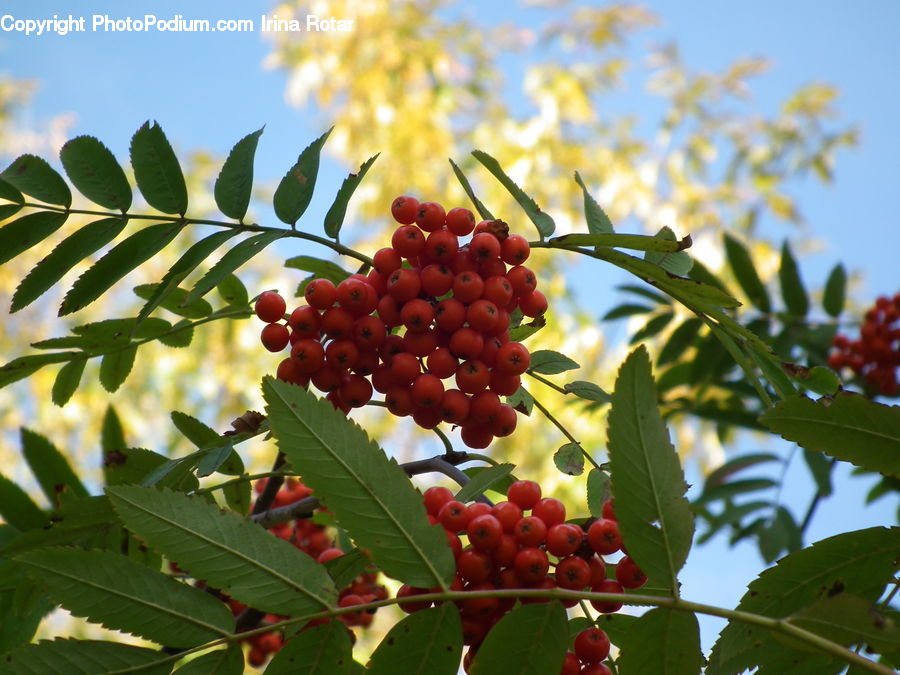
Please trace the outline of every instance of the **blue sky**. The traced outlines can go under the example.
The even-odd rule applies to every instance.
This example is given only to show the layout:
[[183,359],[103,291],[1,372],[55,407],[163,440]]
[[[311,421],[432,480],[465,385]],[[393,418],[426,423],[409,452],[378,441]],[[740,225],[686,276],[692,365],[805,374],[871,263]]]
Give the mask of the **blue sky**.
[[[900,240],[894,197],[898,190],[900,96],[895,78],[900,61],[900,2],[871,0],[852,8],[843,0],[762,0],[751,3],[656,0],[644,3],[663,20],[634,42],[634,57],[651,41],[678,41],[685,61],[694,68],[717,70],[743,55],[764,55],[773,61],[771,72],[753,81],[753,100],[761,112],[769,112],[796,87],[811,81],[825,81],[839,86],[842,119],[860,125],[861,147],[839,154],[835,185],[823,187],[812,181],[801,181],[791,188],[809,222],[810,234],[829,243],[826,249],[803,262],[808,285],[819,286],[832,265],[840,260],[863,277],[854,295],[861,301],[898,290],[897,262]],[[270,48],[259,32],[222,34],[83,34],[32,36],[0,32],[0,73],[40,81],[31,114],[36,125],[66,111],[77,115],[73,134],[96,134],[124,160],[131,134],[147,119],[157,119],[180,152],[203,147],[224,155],[237,139],[265,124],[266,128],[257,156],[258,179],[275,181],[294,160],[298,152],[328,125],[315,111],[291,109],[284,101],[285,73],[263,69],[261,63]],[[695,553],[684,572],[685,594],[693,599],[727,606],[736,602],[745,586],[762,567],[756,549],[748,544],[729,551],[720,538]],[[861,508],[862,496],[872,481],[843,477],[842,498],[823,503],[811,531],[813,540],[846,529],[891,522],[896,504],[887,499],[871,508]],[[270,5],[258,2],[129,2],[127,13],[219,18],[258,18]],[[20,18],[39,18],[57,13],[127,15],[121,2],[45,2],[7,1],[0,12]],[[800,512],[813,490],[800,460],[790,469],[797,492],[783,497]],[[488,24],[504,19],[502,3],[459,3],[459,9]],[[624,102],[639,113],[652,102],[642,91],[630,89]],[[327,164],[322,184],[335,185],[346,169]],[[705,649],[711,645],[717,621],[703,620]],[[767,232],[777,237],[795,235],[782,224],[766,223]],[[524,11],[519,17],[526,21],[539,21],[542,11]]]

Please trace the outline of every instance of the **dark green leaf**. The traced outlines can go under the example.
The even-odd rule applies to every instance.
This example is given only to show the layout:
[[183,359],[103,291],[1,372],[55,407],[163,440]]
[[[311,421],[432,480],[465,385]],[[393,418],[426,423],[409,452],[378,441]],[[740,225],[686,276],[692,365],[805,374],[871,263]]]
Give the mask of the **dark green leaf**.
[[525,340],[546,326],[546,320],[544,316],[540,316],[527,323],[522,323],[510,329],[510,341],[521,342]]
[[[510,485],[517,480],[513,474],[508,474],[487,489],[505,497]],[[462,471],[473,480],[479,475],[491,467],[476,466],[465,469]]]
[[144,228],[129,236],[114,247],[78,278],[63,300],[59,315],[64,316],[75,312],[91,303],[112,287],[117,282],[141,264],[152,257],[170,243],[181,230],[183,223],[162,223]]
[[176,670],[174,675],[242,675],[244,671],[244,654],[238,643],[232,643],[225,649],[219,649],[205,654],[190,661]]
[[631,304],[621,304],[608,311],[601,319],[601,321],[609,321],[632,316],[639,314],[644,314],[653,311],[653,308],[645,305]]
[[194,417],[178,411],[172,411],[171,416],[172,422],[183,435],[195,445],[199,448],[210,447],[218,443],[222,437],[213,429]]
[[117,391],[131,372],[137,353],[137,345],[131,345],[104,355],[101,361],[99,377],[102,386],[110,393]]
[[265,671],[267,675],[296,675],[300,673],[307,675],[352,675],[356,672],[355,663],[352,658],[352,648],[349,631],[338,621],[334,621],[303,630],[290,640],[275,656]]
[[324,568],[309,556],[236,513],[222,510],[199,497],[188,497],[178,493],[143,487],[117,486],[106,490],[119,516],[129,529],[194,576],[207,580],[210,585],[223,590],[235,599],[267,612],[296,615],[318,611],[336,605],[336,592]]
[[577,183],[582,189],[584,201],[584,212],[588,231],[593,234],[610,234],[614,232],[614,228],[608,216],[588,191],[579,173],[575,171],[575,179]]
[[611,401],[611,396],[600,387],[590,382],[584,381],[573,381],[563,386],[567,393],[571,393],[583,399],[600,403],[607,403]]
[[[169,462],[167,458],[150,450],[139,448],[123,448],[109,451],[104,457],[104,469],[107,485],[133,484],[140,483]],[[160,483],[181,490],[196,489],[198,482],[195,476],[191,473],[193,466],[190,462],[173,462],[164,478]]]
[[579,364],[568,357],[558,352],[551,350],[539,350],[531,353],[531,357],[530,370],[537,373],[546,374],[557,374],[570,370],[580,368]]
[[[786,617],[807,607],[821,598],[843,592],[858,596],[873,603],[882,593],[887,582],[893,577],[900,552],[900,529],[876,527],[837,535],[781,559],[776,566],[766,570],[751,584],[736,609],[775,618]],[[774,647],[765,628],[734,621],[729,623],[721,633],[712,651],[706,673],[712,675],[740,672],[761,662]]]
[[802,281],[797,263],[792,253],[789,243],[785,240],[782,247],[779,277],[782,297],[789,313],[798,317],[805,317],[809,309],[809,303],[808,296]]
[[454,570],[453,556],[440,527],[429,525],[421,498],[395,460],[386,458],[383,450],[359,427],[326,401],[297,386],[266,377],[263,382],[263,393],[273,434],[290,464],[303,475],[303,480],[326,505],[359,546],[367,550],[375,563],[385,574],[414,586],[429,588],[448,585]]
[[694,263],[688,275],[690,278],[716,288],[726,293],[729,292],[724,283],[707,269],[700,261],[694,259]]
[[678,458],[656,404],[657,397],[648,354],[644,347],[638,347],[620,368],[609,414],[608,436],[613,492],[616,496],[616,513],[622,535],[631,556],[651,581],[677,595],[677,574],[686,560],[694,532],[693,514],[684,495],[687,488]]
[[190,346],[194,332],[194,328],[192,322],[187,319],[183,319],[173,326],[171,331],[161,335],[158,338],[159,342],[166,346],[176,348],[184,348]]
[[[616,234],[612,233],[600,234],[571,233],[552,238],[547,243],[556,246],[596,246],[622,248],[660,253],[674,253],[682,250],[691,241],[679,242],[670,229],[664,228],[668,234],[664,236],[659,235],[653,236],[634,234]],[[650,261],[658,264],[655,259]]]
[[5,522],[21,531],[42,527],[47,524],[47,517],[22,488],[0,473],[0,514]]
[[671,321],[674,317],[673,312],[667,312],[657,315],[648,320],[643,327],[634,333],[630,339],[630,344],[635,344],[654,337],[664,329]]
[[131,160],[137,184],[147,203],[152,207],[164,213],[185,215],[188,205],[188,196],[184,177],[177,158],[169,142],[161,128],[155,121],[151,127],[148,120],[132,137],[130,149]]
[[823,307],[829,315],[836,318],[841,314],[844,308],[846,297],[846,288],[847,278],[846,273],[842,264],[837,264],[830,273],[825,286],[823,300]]
[[[41,201],[51,204],[60,205],[68,208],[71,204],[72,198],[71,192],[62,177],[42,158],[34,155],[24,154],[19,157],[5,170],[0,175],[4,181],[18,190]],[[20,201],[15,198],[11,201]]]
[[[185,304],[188,293],[185,289],[175,287],[170,290],[158,305],[177,315],[191,319],[204,318],[213,312],[212,307],[206,300],[199,298],[190,303]],[[148,300],[158,293],[160,284],[144,284],[134,288],[134,293],[143,300]]]
[[841,387],[840,377],[831,369],[824,366],[815,366],[811,368],[800,367],[793,364],[783,364],[782,368],[789,374],[793,381],[799,384],[802,388],[823,396],[834,396]]
[[620,613],[614,614],[602,614],[597,617],[596,622],[597,627],[606,632],[612,643],[616,645],[621,645],[626,639],[632,627],[639,617]]
[[[97,496],[68,501],[49,515],[49,523],[40,528],[25,531],[3,547],[3,556],[11,556],[31,550],[56,546],[73,545],[102,547],[113,529],[121,535],[121,529],[118,524],[111,506],[105,496]],[[120,550],[121,542],[120,538],[115,545],[116,551]]]
[[744,469],[761,464],[771,462],[782,462],[781,458],[774,454],[770,453],[751,453],[733,458],[713,471],[707,476],[706,483],[707,488],[723,484],[727,478]]
[[19,648],[3,656],[8,675],[47,675],[51,674],[80,675],[95,675],[99,673],[138,672],[142,675],[166,675],[171,672],[171,662],[155,666],[148,666],[163,657],[158,650],[111,642],[62,638],[51,641],[45,640]]
[[242,222],[250,202],[253,183],[254,167],[254,158],[260,136],[263,132],[262,128],[244,137],[236,143],[230,152],[215,182],[214,195],[218,207],[224,215]]
[[91,136],[79,136],[64,144],[60,152],[60,159],[67,174],[74,185],[85,197],[106,208],[127,212],[132,203],[132,190],[124,173],[111,151],[97,139]]
[[48,290],[81,260],[105,246],[118,236],[127,224],[127,218],[105,218],[86,225],[58,244],[51,253],[37,264],[20,283],[16,290],[11,303],[11,311],[15,312],[28,305]]
[[222,494],[227,506],[234,511],[240,513],[249,513],[252,499],[252,488],[250,482],[245,480],[237,482],[231,483],[222,488]]
[[587,505],[591,516],[598,518],[603,517],[602,510],[603,503],[612,496],[610,489],[611,485],[609,475],[602,471],[597,469],[592,469],[589,473],[587,478],[586,497]]
[[166,273],[153,294],[141,310],[138,316],[139,324],[151,314],[153,310],[163,302],[169,293],[173,292],[186,277],[204,260],[226,241],[237,234],[238,229],[217,232],[193,244]]
[[529,196],[505,173],[496,159],[482,151],[476,150],[471,153],[504,186],[522,208],[536,227],[542,240],[552,235],[555,229],[555,223],[550,215],[542,211],[534,200]]
[[452,603],[445,603],[439,606],[411,614],[395,625],[388,633],[373,653],[368,670],[373,675],[394,675],[398,673],[410,674],[417,673],[432,675],[457,675],[462,649],[462,628],[458,609]]
[[218,470],[229,458],[233,451],[233,445],[229,442],[205,453],[198,466],[196,473],[197,477],[204,477],[210,475]]
[[178,647],[192,647],[227,635],[234,630],[234,617],[223,603],[203,591],[178,582],[171,577],[134,562],[114,552],[73,549],[49,549],[31,552],[18,557],[17,561],[57,601],[76,616],[81,616],[112,629],[122,630],[162,644]]
[[17,204],[0,204],[0,223],[9,219],[21,210],[22,206]]
[[345,217],[349,201],[360,183],[371,166],[378,157],[380,153],[373,156],[361,165],[357,173],[351,173],[343,182],[331,206],[325,215],[324,228],[326,235],[337,240]]
[[86,489],[72,469],[65,457],[49,440],[37,433],[23,427],[20,431],[23,456],[37,479],[49,503],[59,505],[61,493],[66,492],[77,497],[85,497],[89,495]]
[[846,646],[857,644],[869,645],[877,651],[894,651],[900,648],[900,628],[888,617],[876,610],[872,603],[847,593],[840,593],[832,596],[822,597],[811,605],[795,613],[788,621],[793,624],[822,636],[831,641]]
[[685,277],[690,271],[694,261],[683,249],[688,247],[692,243],[689,235],[679,242],[674,233],[669,227],[665,226],[654,236],[662,241],[677,242],[678,248],[673,252],[661,252],[655,249],[647,249],[644,257],[646,261],[656,264],[672,274]]
[[767,314],[771,312],[771,305],[768,293],[757,273],[755,265],[746,247],[739,241],[726,233],[724,237],[725,251],[730,266],[739,284],[751,303],[762,312]]
[[750,479],[736,480],[712,486],[707,486],[702,493],[695,501],[695,505],[700,505],[705,504],[722,499],[731,499],[737,495],[769,489],[774,487],[778,484],[771,479],[765,478],[752,478]]
[[332,130],[330,129],[304,149],[300,155],[297,162],[286,174],[282,179],[274,195],[273,205],[277,217],[287,224],[293,226],[306,210],[311,200],[315,186],[319,168],[320,154],[323,146]]
[[832,480],[831,480],[833,464],[825,455],[819,452],[803,449],[803,454],[805,462],[810,471],[810,473],[817,486],[818,494],[822,497],[829,497],[832,493]]
[[[33,586],[22,573],[16,573],[16,587],[0,592],[0,655],[5,654],[12,649],[29,643],[33,638],[42,620],[55,606],[42,592],[32,592]],[[7,562],[6,566],[12,569],[13,563]],[[27,596],[23,601],[21,598],[23,594]]]
[[338,265],[332,262],[309,256],[296,256],[285,261],[284,265],[288,268],[297,269],[313,273],[315,277],[328,279],[336,285],[351,275],[351,274]]
[[577,476],[582,474],[584,470],[584,454],[582,451],[581,446],[576,443],[567,443],[559,448],[554,455],[553,460],[555,465],[559,471],[568,475]]
[[488,489],[494,486],[509,476],[515,467],[509,463],[505,463],[494,466],[486,467],[469,481],[464,487],[460,489],[456,495],[455,499],[463,503],[471,501]]
[[[350,552],[326,562],[325,566],[336,588],[343,589],[350,585],[356,577],[365,572],[371,563],[370,559],[357,548],[355,548]],[[316,515],[323,513],[320,510]]]
[[101,448],[104,455],[113,451],[125,449],[128,445],[125,438],[123,428],[120,420],[113,406],[109,404],[104,415],[101,428]]
[[275,241],[286,236],[286,232],[279,231],[263,233],[249,237],[231,248],[195,285],[188,295],[185,302],[190,303],[200,298],[214,288],[230,274],[261,252],[269,245]]
[[547,675],[560,672],[568,645],[568,630],[565,610],[558,601],[524,605],[512,610],[493,627],[479,649],[470,672],[473,675]]
[[64,406],[75,392],[80,382],[87,360],[86,358],[76,358],[63,365],[58,373],[53,386],[51,394],[51,398],[54,404],[60,407]]
[[454,161],[451,158],[449,161],[453,169],[455,175],[469,198],[472,202],[482,220],[496,220],[492,214],[476,196],[468,180],[464,174]]
[[671,305],[672,301],[669,297],[638,285],[624,284],[616,287],[617,290],[639,295],[648,299],[657,304],[664,304]]
[[4,264],[42,241],[58,230],[67,219],[68,214],[48,211],[38,211],[21,217],[0,227],[0,265]]
[[775,515],[756,531],[760,552],[766,564],[770,564],[780,557],[783,552],[790,552],[798,549],[802,546],[800,531],[789,512],[780,505],[776,510]]
[[823,398],[815,402],[801,395],[781,401],[762,415],[760,421],[775,433],[808,449],[825,453],[869,470],[900,477],[900,407],[881,405],[856,394],[842,392],[832,399]]
[[216,289],[221,298],[230,306],[243,306],[249,304],[249,294],[243,282],[234,274],[230,273],[223,278],[216,286]]
[[693,344],[703,324],[701,319],[694,317],[686,320],[679,325],[672,333],[660,351],[657,360],[657,365],[660,366],[676,360],[683,355],[686,350]]
[[534,404],[534,400],[530,393],[525,388],[520,386],[520,387],[515,393],[510,396],[506,397],[506,403],[525,415],[530,415],[533,409]]
[[82,356],[77,352],[61,352],[55,353],[35,354],[17,358],[0,367],[0,389],[14,382],[29,376],[44,366],[49,364],[65,362]]
[[9,183],[1,178],[0,179],[0,199],[15,203],[20,205],[24,202],[24,198],[20,191],[16,189]]
[[620,645],[621,652],[617,662],[619,675],[644,675],[648,673],[665,673],[669,675],[696,675],[700,673],[703,657],[700,647],[699,626],[695,614],[656,607],[644,614],[632,624]]

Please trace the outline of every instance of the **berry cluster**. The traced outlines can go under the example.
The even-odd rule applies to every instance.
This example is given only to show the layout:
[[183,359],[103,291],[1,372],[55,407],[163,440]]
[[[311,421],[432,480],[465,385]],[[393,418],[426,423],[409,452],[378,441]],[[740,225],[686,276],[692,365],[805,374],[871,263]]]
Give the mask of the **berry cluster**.
[[[380,249],[373,258],[374,268],[367,275],[355,274],[336,285],[326,278],[316,278],[305,288],[306,305],[295,308],[285,323],[285,299],[271,291],[260,294],[255,313],[266,323],[260,338],[266,349],[277,353],[290,345],[290,355],[277,366],[277,378],[307,387],[310,382],[345,413],[370,401],[374,390],[384,395],[385,406],[396,416],[411,416],[420,427],[431,429],[443,421],[460,427],[463,442],[470,448],[486,448],[495,437],[509,436],[517,425],[516,411],[499,397],[514,395],[531,360],[527,348],[509,338],[510,314],[518,308],[527,317],[541,316],[547,309],[547,298],[538,290],[536,276],[523,264],[531,253],[526,238],[511,234],[503,221],[482,221],[476,225],[472,212],[462,207],[445,212],[439,204],[398,196],[390,210],[400,225],[393,234],[391,247]],[[475,232],[468,243],[460,244],[460,238]],[[444,381],[452,379],[455,387],[446,387]]]
[[[496,589],[548,589],[557,588],[622,594],[625,588],[639,588],[647,578],[627,555],[610,565],[601,557],[622,550],[622,542],[611,501],[604,506],[604,518],[594,520],[587,528],[567,522],[565,506],[555,498],[543,498],[539,483],[531,481],[516,481],[507,490],[507,500],[494,505],[478,502],[467,505],[455,500],[453,493],[445,487],[432,487],[425,491],[423,498],[430,522],[442,524],[455,557],[457,571],[451,589],[466,591],[488,591]],[[468,665],[489,631],[515,604],[514,598],[478,597],[457,602],[461,613],[465,644],[470,646],[464,663]],[[606,671],[594,666],[606,657],[610,643],[601,630],[586,631],[569,659],[564,673],[576,672],[601,673]],[[623,604],[615,602],[591,602],[602,614],[618,611]],[[401,608],[410,613],[428,608],[431,603],[423,601],[402,603]],[[397,593],[399,599],[430,591],[403,585]],[[523,597],[522,603],[545,601],[541,599]],[[594,670],[570,670],[581,664]],[[609,567],[614,567],[614,579],[608,576]],[[460,534],[466,535],[468,544],[464,547]]]
[[842,334],[836,335],[833,340],[834,351],[828,357],[828,365],[836,370],[848,367],[863,377],[872,388],[883,396],[893,397],[898,395],[898,375],[897,370],[900,365],[900,292],[892,298],[879,297],[874,305],[865,314],[864,321],[861,326],[859,339],[853,340]]
[[[345,554],[336,545],[324,526],[316,523],[310,518],[300,518],[291,523],[282,523],[269,528],[272,533],[285,540],[323,564]],[[339,594],[338,607],[360,605],[387,598],[388,594],[384,586],[377,584],[377,572],[367,572],[360,575]],[[248,637],[250,648],[247,658],[249,664],[255,667],[261,667],[271,654],[280,650],[285,639],[279,630]],[[313,491],[297,479],[288,478],[273,500],[273,507],[289,505],[311,495]],[[339,619],[347,626],[368,627],[374,619],[373,612],[357,612],[339,615]],[[229,605],[236,616],[247,607],[232,600]],[[268,614],[263,618],[266,623],[277,622],[289,617]],[[265,488],[266,478],[256,482],[255,490],[259,493]],[[312,620],[306,627],[326,622],[331,619]]]

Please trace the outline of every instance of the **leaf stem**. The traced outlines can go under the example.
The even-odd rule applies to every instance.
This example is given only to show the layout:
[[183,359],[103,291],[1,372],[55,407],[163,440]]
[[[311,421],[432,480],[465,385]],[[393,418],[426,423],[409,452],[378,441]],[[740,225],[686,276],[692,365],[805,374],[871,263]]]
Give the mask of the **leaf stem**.
[[582,453],[591,465],[596,469],[601,470],[601,468],[591,455],[585,450],[581,444],[567,429],[562,423],[557,420],[555,416],[535,398],[532,395],[533,403],[551,423],[559,429],[568,440],[578,446]]
[[528,375],[540,382],[552,388],[560,393],[564,395],[568,395],[572,393],[566,390],[562,387],[536,373],[529,369],[526,372]]

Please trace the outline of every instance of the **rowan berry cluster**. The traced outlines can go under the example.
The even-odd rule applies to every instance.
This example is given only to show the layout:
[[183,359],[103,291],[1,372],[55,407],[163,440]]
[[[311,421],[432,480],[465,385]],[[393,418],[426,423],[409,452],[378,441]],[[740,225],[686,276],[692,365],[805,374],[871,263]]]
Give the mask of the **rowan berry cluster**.
[[883,396],[893,397],[898,395],[898,375],[897,370],[900,365],[900,292],[892,298],[880,296],[874,305],[865,313],[858,340],[851,340],[845,335],[839,334],[834,337],[833,342],[834,351],[828,357],[828,365],[837,371],[847,367],[863,377],[872,388]]
[[[627,588],[639,588],[647,578],[626,554],[616,564],[606,562],[603,557],[622,550],[622,542],[611,501],[604,506],[604,518],[593,520],[588,527],[566,522],[566,508],[559,500],[543,497],[540,485],[532,481],[516,481],[507,490],[507,500],[491,506],[481,501],[466,505],[456,500],[449,488],[430,487],[423,496],[429,520],[442,525],[456,560],[456,575],[450,589],[465,591],[489,591],[497,589],[568,589],[620,594]],[[478,597],[457,602],[462,620],[464,641],[469,647],[464,664],[468,665],[489,631],[515,604],[516,598]],[[563,672],[604,673],[604,669],[594,666],[606,657],[610,643],[603,632],[595,629],[581,634]],[[595,609],[603,613],[617,612],[623,605],[617,602],[592,602]],[[398,592],[397,598],[413,597],[430,590],[403,585]],[[428,608],[432,603],[423,601],[401,603],[401,608],[410,613]],[[523,603],[547,601],[539,598],[521,597]],[[584,663],[586,670],[570,670]],[[468,543],[464,546],[460,535],[465,535]],[[567,607],[575,606],[577,601],[569,601]]]
[[[299,518],[294,521],[275,525],[269,528],[272,533],[285,540],[323,564],[344,554],[329,534],[325,526],[315,523],[312,518]],[[338,607],[360,605],[387,598],[388,594],[384,586],[377,584],[378,572],[366,572],[355,578],[352,583],[339,593]],[[250,650],[247,656],[248,663],[256,668],[262,666],[270,655],[280,650],[284,642],[283,634],[278,630],[249,637]],[[273,500],[272,506],[277,507],[292,504],[312,494],[312,490],[296,479],[288,478]],[[375,613],[371,612],[358,612],[343,614],[338,617],[347,627],[367,627],[372,623]],[[232,600],[230,604],[233,614],[238,615],[247,607]],[[274,623],[289,617],[267,614],[262,621],[269,623]],[[255,486],[257,493],[261,493],[265,487],[267,480],[262,478]],[[312,621],[304,627],[309,627],[332,620],[327,618]]]
[[[380,249],[373,257],[374,267],[367,275],[355,274],[337,284],[325,278],[314,279],[305,289],[306,304],[293,310],[285,322],[286,302],[276,292],[264,292],[256,302],[256,313],[266,323],[260,338],[265,348],[276,353],[290,346],[290,355],[277,366],[277,378],[307,387],[310,382],[344,412],[370,402],[374,390],[383,395],[388,410],[398,416],[411,416],[418,425],[431,430],[443,421],[460,427],[462,440],[469,448],[486,448],[495,437],[509,436],[517,425],[516,411],[499,397],[514,395],[531,360],[527,348],[510,340],[510,315],[517,309],[530,318],[544,314],[548,301],[538,289],[535,274],[523,265],[531,253],[526,238],[509,234],[507,225],[499,220],[476,223],[472,212],[462,207],[446,211],[438,204],[403,196],[394,200],[390,211],[400,225],[393,234],[391,247]],[[460,238],[471,234],[471,240],[461,245]],[[452,378],[454,386],[444,386]]]

